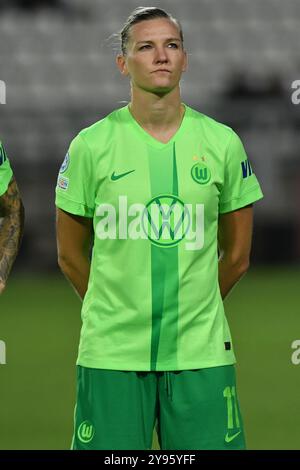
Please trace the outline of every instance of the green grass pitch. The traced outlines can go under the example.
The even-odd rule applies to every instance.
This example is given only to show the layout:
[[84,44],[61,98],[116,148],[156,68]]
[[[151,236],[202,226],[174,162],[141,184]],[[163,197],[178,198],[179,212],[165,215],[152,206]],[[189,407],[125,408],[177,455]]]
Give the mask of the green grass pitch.
[[[75,364],[80,327],[80,302],[68,283],[59,275],[46,278],[12,276],[5,293],[0,298],[0,339],[6,343],[6,365],[0,365],[0,449],[69,449],[71,443],[75,397]],[[291,343],[296,339],[300,339],[300,314],[299,301],[300,271],[292,268],[251,268],[247,274],[235,287],[225,302],[225,309],[232,333],[235,350],[238,361],[237,370],[239,398],[242,410],[249,449],[300,449],[299,431],[300,423],[299,407],[300,367],[291,363],[292,348]],[[158,448],[155,435],[153,447]]]

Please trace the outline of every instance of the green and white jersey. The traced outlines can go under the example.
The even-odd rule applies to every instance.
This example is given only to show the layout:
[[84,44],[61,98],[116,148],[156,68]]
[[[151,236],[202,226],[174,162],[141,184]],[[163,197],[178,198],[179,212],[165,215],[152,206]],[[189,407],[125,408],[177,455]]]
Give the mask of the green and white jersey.
[[262,192],[239,137],[233,130],[185,105],[185,112],[180,128],[167,144],[160,142],[143,129],[133,117],[127,105],[114,111],[92,126],[81,131],[72,142],[58,175],[56,191],[56,205],[67,212],[92,218],[95,233],[89,282],[82,308],[82,326],[77,364],[87,367],[121,370],[148,371],[184,370],[219,366],[236,363],[218,282],[218,264],[217,235],[219,214],[235,210],[262,198]]
[[0,142],[0,196],[4,194],[7,190],[8,186],[13,174],[10,165],[7,155],[1,141]]

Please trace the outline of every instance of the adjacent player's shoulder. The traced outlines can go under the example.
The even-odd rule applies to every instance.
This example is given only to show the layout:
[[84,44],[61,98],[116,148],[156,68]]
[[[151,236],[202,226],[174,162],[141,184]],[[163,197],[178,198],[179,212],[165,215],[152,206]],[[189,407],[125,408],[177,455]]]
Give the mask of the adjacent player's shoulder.
[[3,165],[6,161],[8,165],[8,157],[6,153],[5,149],[1,140],[0,138],[0,165]]

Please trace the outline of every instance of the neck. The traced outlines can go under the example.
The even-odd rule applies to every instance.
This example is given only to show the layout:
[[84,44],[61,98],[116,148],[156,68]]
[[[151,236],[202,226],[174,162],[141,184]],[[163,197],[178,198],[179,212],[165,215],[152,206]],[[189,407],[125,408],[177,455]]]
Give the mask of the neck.
[[129,109],[132,115],[142,127],[152,130],[157,130],[164,131],[180,124],[184,114],[185,109],[181,102],[181,96],[180,98],[179,88],[174,90],[168,94],[160,97],[152,93],[145,93],[132,87],[131,94],[131,101],[129,104]]

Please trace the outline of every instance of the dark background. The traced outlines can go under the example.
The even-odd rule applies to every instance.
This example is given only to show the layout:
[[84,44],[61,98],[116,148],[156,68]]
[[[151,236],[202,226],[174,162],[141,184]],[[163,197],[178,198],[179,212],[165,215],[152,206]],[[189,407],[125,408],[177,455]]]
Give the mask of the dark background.
[[[121,76],[114,62],[119,44],[111,35],[118,32],[130,12],[139,4],[133,1],[69,1],[65,0],[47,1],[0,1],[0,79],[7,83],[7,104],[0,108],[0,131],[15,171],[26,207],[27,222],[23,245],[17,266],[40,270],[52,270],[56,268],[54,233],[54,189],[58,170],[71,140],[80,129],[89,125],[130,100],[129,81]],[[299,203],[300,167],[299,152],[300,107],[291,103],[291,82],[299,78],[300,2],[293,0],[282,1],[274,0],[189,0],[185,2],[175,1],[163,1],[158,4],[181,21],[185,38],[185,46],[189,55],[189,67],[182,79],[182,99],[189,105],[233,127],[241,136],[256,174],[261,184],[265,197],[255,208],[255,232],[252,259],[256,263],[300,263],[300,224]]]

